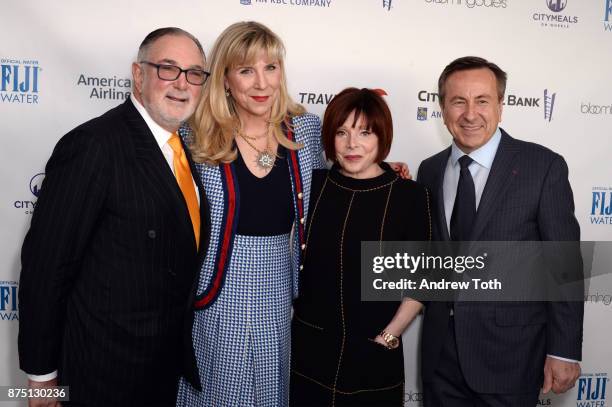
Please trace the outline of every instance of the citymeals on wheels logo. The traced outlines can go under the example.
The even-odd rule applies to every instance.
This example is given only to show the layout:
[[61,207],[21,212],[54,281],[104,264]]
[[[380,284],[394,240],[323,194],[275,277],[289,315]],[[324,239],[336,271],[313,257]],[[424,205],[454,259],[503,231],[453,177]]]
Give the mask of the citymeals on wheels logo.
[[39,77],[42,70],[37,60],[23,60],[12,58],[0,58],[0,101],[4,103],[39,104]]
[[240,5],[255,5],[263,4],[276,5],[298,6],[313,7],[330,7],[332,0],[240,0]]
[[14,281],[0,281],[0,320],[7,321],[19,320],[18,311],[17,299],[18,283]]
[[553,12],[555,14],[537,12],[532,15],[532,19],[537,22],[540,23],[541,27],[558,28],[568,28],[573,24],[578,23],[578,17],[561,13],[566,9],[569,0],[541,0],[546,2],[546,5],[549,11]]
[[567,4],[567,0],[547,0],[547,5],[550,10],[554,12],[560,12],[564,10]]
[[591,224],[598,225],[612,225],[612,187],[592,187],[592,204],[589,219]]
[[582,374],[580,378],[578,379],[577,388],[578,389],[576,403],[576,407],[604,407],[608,405],[606,402],[606,389],[607,385],[610,380],[607,373],[589,373],[587,374]]
[[15,209],[23,210],[25,214],[32,214],[34,210],[36,203],[37,199],[40,194],[45,174],[43,173],[38,173],[31,178],[29,183],[29,187],[30,191],[33,196],[32,198],[21,200],[16,200],[13,205]]
[[605,0],[605,4],[604,25],[604,30],[610,32],[612,32],[612,0]]

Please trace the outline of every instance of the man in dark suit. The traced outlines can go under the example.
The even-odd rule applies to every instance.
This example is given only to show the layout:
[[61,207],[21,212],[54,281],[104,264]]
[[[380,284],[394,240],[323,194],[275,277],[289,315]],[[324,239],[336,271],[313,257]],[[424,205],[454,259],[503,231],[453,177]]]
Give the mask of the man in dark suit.
[[[70,386],[70,405],[105,406],[174,406],[179,375],[198,380],[191,342],[191,301],[208,232],[206,201],[201,184],[185,146],[176,134],[178,127],[194,113],[206,76],[203,48],[194,36],[178,28],[163,28],[151,32],[141,44],[136,62],[132,64],[133,92],[130,100],[69,132],[58,142],[46,167],[46,176],[31,224],[23,245],[19,295],[20,307],[19,351],[20,367],[28,374],[30,387],[65,385]],[[31,400],[30,405],[56,405],[51,401]]]
[[[568,167],[561,156],[539,145],[514,139],[499,127],[507,76],[498,66],[478,57],[464,57],[454,61],[445,68],[439,79],[439,97],[445,124],[454,138],[451,147],[423,161],[418,172],[418,180],[430,188],[434,203],[434,236],[439,240],[478,241],[580,241],[579,226],[574,216],[573,196],[568,180]],[[429,302],[426,307],[423,325],[422,350],[422,374],[425,406],[536,406],[540,389],[561,393],[572,387],[579,375],[582,343],[583,302],[484,303],[472,302]]]

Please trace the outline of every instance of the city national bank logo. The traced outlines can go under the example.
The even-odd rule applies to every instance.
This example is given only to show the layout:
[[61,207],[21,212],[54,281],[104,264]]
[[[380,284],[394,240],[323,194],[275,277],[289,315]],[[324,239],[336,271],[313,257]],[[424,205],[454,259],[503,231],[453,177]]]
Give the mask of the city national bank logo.
[[444,5],[456,5],[458,6],[465,5],[465,7],[472,9],[478,7],[493,8],[497,9],[502,8],[506,9],[508,0],[425,0],[425,3]]
[[32,198],[23,200],[16,200],[13,205],[15,209],[23,210],[25,214],[32,214],[36,205],[36,201],[40,194],[45,174],[43,173],[39,173],[30,178],[29,189],[33,196]]
[[[555,103],[556,93],[552,93],[546,88],[542,97],[532,97],[514,94],[510,93],[505,95],[502,105],[513,108],[532,108],[543,109],[544,113],[544,119],[550,122],[553,117]],[[439,111],[439,93],[422,90],[417,93],[417,100],[421,105],[425,102],[429,102],[430,106],[418,106],[416,117],[418,121],[425,121],[429,119],[439,119],[443,117],[440,109]]]
[[532,19],[537,22],[540,23],[541,27],[556,28],[568,28],[572,25],[578,23],[578,17],[561,13],[566,9],[569,0],[545,0],[548,10],[555,14],[537,12],[532,15]]
[[606,402],[606,388],[610,380],[607,373],[593,373],[589,374],[582,374],[577,383],[577,392],[576,407],[604,407],[608,405]]
[[505,96],[503,103],[504,106],[523,108],[534,108],[543,109],[544,117],[545,121],[550,122],[553,117],[556,95],[556,93],[551,93],[548,89],[544,89],[543,93],[543,97],[532,97],[514,94],[510,93]]
[[42,70],[37,60],[23,60],[8,58],[0,58],[0,101],[3,103],[14,103],[35,104],[39,104],[39,77]]
[[556,93],[552,93],[547,90],[549,89],[545,89],[544,92],[544,119],[550,122],[552,119],[554,109]]
[[90,99],[117,100],[125,100],[130,97],[132,83],[130,79],[124,78],[117,78],[117,76],[109,77],[86,76],[85,74],[80,74],[77,82],[77,86],[81,86],[88,89]]
[[268,4],[274,6],[278,5],[283,6],[292,6],[315,7],[327,7],[327,8],[331,6],[332,0],[240,0],[240,4],[245,5],[251,5]]
[[604,25],[604,30],[610,32],[612,32],[612,0],[605,0],[605,4]]
[[589,219],[591,224],[600,225],[612,225],[612,187],[592,187],[592,204]]
[[439,105],[439,97],[438,93],[434,92],[430,92],[425,90],[420,90],[417,95],[417,99],[419,103],[428,102],[432,104],[431,108],[431,112],[429,114],[430,108],[425,106],[417,106],[417,121],[425,121],[429,118],[434,119],[440,119],[442,116],[441,110],[438,109]]
[[11,321],[15,320],[19,320],[18,311],[17,299],[18,283],[14,281],[0,281],[0,320]]

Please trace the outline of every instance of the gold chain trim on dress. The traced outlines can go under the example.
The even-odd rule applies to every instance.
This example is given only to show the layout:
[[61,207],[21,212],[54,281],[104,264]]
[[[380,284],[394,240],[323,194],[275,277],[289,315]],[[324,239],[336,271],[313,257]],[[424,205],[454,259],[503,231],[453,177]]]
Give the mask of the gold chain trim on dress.
[[[381,388],[371,389],[361,389],[349,392],[339,390],[335,390],[335,392],[344,395],[353,395],[366,392],[372,392],[392,390],[393,389],[403,385],[405,381],[402,381],[397,384],[390,386]],[[330,391],[334,391],[334,389],[320,382],[315,379],[301,373],[293,369],[292,368],[292,372],[297,375],[311,381],[320,386]]]
[[337,388],[337,384],[341,365],[346,338],[346,326],[344,312],[343,289],[343,252],[344,236],[346,227],[349,217],[355,195],[353,191],[349,204],[343,226],[341,235],[340,248],[340,287],[339,285],[340,293],[340,303],[342,327],[342,338],[341,345],[336,374],[334,381],[332,399],[332,407],[335,407],[335,401]]
[[382,219],[381,222],[379,241],[379,255],[382,256],[382,248],[383,236],[385,221],[386,221],[387,211],[394,183],[391,183],[388,192]]
[[309,245],[308,247],[309,238],[312,227],[312,219],[314,219],[318,206],[322,196],[327,184],[329,177],[326,177],[325,181],[317,199],[311,215],[308,216],[308,221],[309,219],[308,225],[304,251],[302,259],[302,264],[305,264],[306,255]]
[[328,180],[340,188],[353,192],[369,192],[384,188],[396,182],[396,181],[400,178],[396,176],[396,178],[389,182],[385,184],[373,188],[360,190],[361,189],[352,189],[339,184],[332,179],[331,179],[328,174],[326,181]]
[[293,317],[298,321],[305,325],[315,329],[323,331],[325,329],[323,328],[318,326],[307,322],[297,316],[294,311],[294,313]]

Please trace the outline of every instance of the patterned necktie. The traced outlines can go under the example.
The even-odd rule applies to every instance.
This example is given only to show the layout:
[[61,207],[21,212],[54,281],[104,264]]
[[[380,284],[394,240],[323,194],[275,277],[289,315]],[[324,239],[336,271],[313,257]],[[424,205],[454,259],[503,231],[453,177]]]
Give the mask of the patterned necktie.
[[187,205],[193,228],[197,246],[199,248],[200,232],[200,218],[199,205],[188,160],[177,133],[173,133],[167,142],[174,152],[173,161],[174,173]]
[[475,188],[472,176],[468,167],[474,160],[467,155],[463,155],[459,160],[460,167],[460,175],[457,188],[457,192],[451,217],[450,228],[451,240],[456,241],[469,241],[472,230],[476,214],[476,203]]

